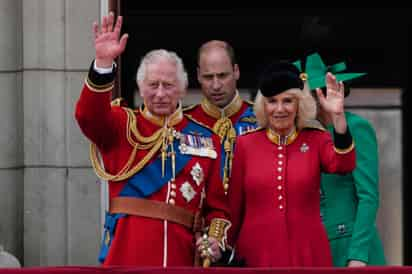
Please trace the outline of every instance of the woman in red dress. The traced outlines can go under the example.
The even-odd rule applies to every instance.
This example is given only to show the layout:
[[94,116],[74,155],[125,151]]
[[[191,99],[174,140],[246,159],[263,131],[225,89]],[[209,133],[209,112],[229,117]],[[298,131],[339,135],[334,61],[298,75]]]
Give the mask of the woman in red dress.
[[344,112],[343,84],[336,81],[335,77],[329,73],[326,77],[327,93],[325,97],[320,90],[317,94],[320,103],[333,117],[335,131],[334,138],[315,121],[316,104],[297,69],[294,65],[287,63],[278,63],[268,68],[261,77],[259,90],[255,103],[255,111],[261,129],[238,138],[235,153],[228,196],[232,217],[232,227],[230,233],[230,242],[234,248],[237,259],[242,259],[248,267],[317,266],[332,266],[332,262],[327,235],[320,218],[320,171],[331,173],[346,173],[355,169],[355,152],[351,135],[347,127]]

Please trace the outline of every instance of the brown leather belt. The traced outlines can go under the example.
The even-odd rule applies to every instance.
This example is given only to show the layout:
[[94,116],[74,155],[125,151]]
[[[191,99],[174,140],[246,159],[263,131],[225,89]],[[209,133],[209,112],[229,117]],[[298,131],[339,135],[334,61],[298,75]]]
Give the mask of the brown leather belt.
[[180,224],[185,226],[190,229],[194,231],[198,231],[198,216],[187,210],[181,207],[176,206],[168,204],[164,202],[152,200],[130,197],[116,197],[110,200],[110,207],[109,209],[110,213],[123,213],[133,215],[166,220]]

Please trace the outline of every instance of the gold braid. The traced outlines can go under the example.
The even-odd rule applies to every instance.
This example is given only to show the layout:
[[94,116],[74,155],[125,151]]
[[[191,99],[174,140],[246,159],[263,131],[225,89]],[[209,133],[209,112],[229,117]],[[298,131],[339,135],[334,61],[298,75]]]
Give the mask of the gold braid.
[[217,134],[220,138],[221,143],[223,143],[223,148],[226,154],[224,163],[223,178],[223,185],[226,195],[229,188],[229,179],[231,172],[233,156],[234,143],[237,135],[234,127],[231,120],[227,117],[222,117],[216,121],[213,127],[213,132]]
[[[164,128],[159,129],[152,135],[148,137],[143,137],[137,129],[136,118],[132,110],[127,108],[124,108],[127,114],[127,139],[133,149],[127,162],[123,168],[115,175],[106,172],[101,165],[97,152],[97,146],[92,142],[90,146],[90,156],[91,162],[97,176],[104,180],[117,181],[121,181],[129,178],[141,170],[160,148],[162,145]],[[137,151],[138,149],[143,150],[151,149],[135,166],[131,168],[136,156]],[[132,132],[136,139],[137,142],[132,139]]]

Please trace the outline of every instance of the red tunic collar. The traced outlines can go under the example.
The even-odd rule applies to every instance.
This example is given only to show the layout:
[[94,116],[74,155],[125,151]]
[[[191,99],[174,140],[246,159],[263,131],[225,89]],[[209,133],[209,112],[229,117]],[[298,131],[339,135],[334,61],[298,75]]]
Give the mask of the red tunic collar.
[[266,135],[270,141],[278,145],[288,145],[294,142],[294,141],[297,137],[299,133],[300,132],[296,131],[296,128],[293,128],[291,132],[286,136],[282,136],[276,133],[276,132],[269,128],[267,128],[266,133]]

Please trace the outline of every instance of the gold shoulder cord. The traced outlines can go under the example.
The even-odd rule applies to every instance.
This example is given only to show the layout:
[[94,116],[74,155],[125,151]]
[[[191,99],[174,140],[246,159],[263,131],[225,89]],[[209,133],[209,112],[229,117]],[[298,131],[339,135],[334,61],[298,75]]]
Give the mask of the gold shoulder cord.
[[232,125],[228,129],[225,135],[224,144],[223,146],[226,154],[224,166],[224,170],[223,185],[225,193],[226,194],[227,194],[229,187],[229,178],[231,174],[233,158],[234,149],[234,145],[236,137],[236,132],[232,124],[229,125]]
[[236,132],[231,121],[228,117],[222,117],[216,121],[213,127],[213,132],[217,134],[220,138],[221,143],[223,143],[223,148],[226,154],[224,166],[223,177],[223,186],[226,194],[229,187],[229,178],[230,176],[233,157],[233,152],[234,144],[236,137]]
[[[127,162],[123,168],[115,175],[113,175],[105,171],[100,162],[97,152],[97,147],[93,142],[90,146],[90,157],[92,165],[98,177],[104,180],[117,181],[121,181],[129,178],[142,169],[146,164],[160,148],[162,145],[162,137],[164,129],[162,128],[157,131],[152,135],[148,137],[142,136],[138,130],[136,124],[136,118],[132,110],[128,108],[123,108],[127,114],[127,139],[130,144],[133,148],[130,156]],[[142,160],[138,162],[135,166],[131,168],[131,166],[135,158],[138,149],[143,150],[151,149]],[[136,139],[137,142],[132,139],[132,132]]]
[[237,135],[233,124],[230,117],[236,114],[242,108],[243,102],[237,91],[236,95],[230,104],[223,109],[219,109],[218,107],[211,103],[204,97],[201,102],[201,106],[204,112],[208,115],[216,119],[217,119],[212,129],[220,138],[221,143],[223,144],[223,148],[226,154],[224,165],[223,176],[223,185],[226,195],[229,187],[229,179],[231,172],[233,156],[233,152],[235,140]]

